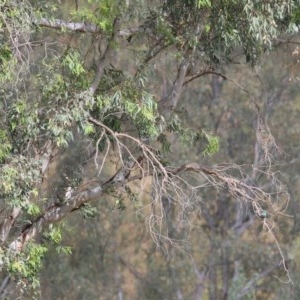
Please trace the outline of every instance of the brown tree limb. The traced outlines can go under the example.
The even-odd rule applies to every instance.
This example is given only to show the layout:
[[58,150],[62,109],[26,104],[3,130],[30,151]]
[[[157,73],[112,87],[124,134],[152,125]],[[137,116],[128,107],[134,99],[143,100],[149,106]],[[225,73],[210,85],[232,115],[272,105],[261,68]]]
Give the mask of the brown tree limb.
[[188,54],[187,56],[180,65],[178,71],[177,75],[172,87],[171,91],[167,97],[159,102],[159,109],[160,113],[168,119],[176,107],[178,103],[182,90],[186,76],[189,65],[189,63]]
[[205,70],[203,71],[202,71],[198,73],[191,76],[191,77],[184,81],[183,85],[186,85],[194,80],[203,76],[211,74],[219,76],[225,80],[228,78],[224,75],[218,72],[211,70]]

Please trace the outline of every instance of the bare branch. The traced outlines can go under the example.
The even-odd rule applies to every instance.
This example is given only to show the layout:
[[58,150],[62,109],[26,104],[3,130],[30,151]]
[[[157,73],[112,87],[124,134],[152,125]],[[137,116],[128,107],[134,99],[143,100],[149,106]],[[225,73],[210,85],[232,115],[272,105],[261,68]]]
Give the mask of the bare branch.
[[34,24],[42,27],[46,27],[54,29],[67,29],[78,32],[86,32],[90,33],[97,34],[101,33],[102,31],[99,27],[93,24],[90,24],[78,22],[69,22],[59,19],[55,19],[51,20],[49,19],[43,18],[34,22]]
[[[58,19],[49,20],[51,19],[42,18],[34,22],[34,24],[41,27],[45,27],[55,29],[66,29],[77,32],[86,33],[96,34],[100,34],[104,31],[103,30],[94,24],[89,24],[82,22],[68,22],[64,20]],[[139,30],[138,28],[124,28],[126,29],[121,29],[117,31],[117,35],[120,36],[129,36]]]

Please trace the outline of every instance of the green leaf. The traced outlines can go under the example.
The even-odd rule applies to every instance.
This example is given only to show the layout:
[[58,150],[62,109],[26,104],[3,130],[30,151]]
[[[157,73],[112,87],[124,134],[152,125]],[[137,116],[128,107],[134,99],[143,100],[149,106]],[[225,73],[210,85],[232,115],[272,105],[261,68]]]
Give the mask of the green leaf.
[[219,138],[215,136],[213,136],[205,132],[204,131],[204,135],[208,143],[208,144],[205,149],[202,153],[204,155],[206,155],[211,156],[219,151]]

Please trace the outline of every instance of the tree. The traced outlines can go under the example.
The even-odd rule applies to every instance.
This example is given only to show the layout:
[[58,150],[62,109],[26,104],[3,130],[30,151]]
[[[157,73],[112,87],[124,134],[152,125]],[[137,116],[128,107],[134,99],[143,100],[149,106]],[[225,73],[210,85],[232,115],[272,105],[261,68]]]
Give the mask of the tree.
[[[272,167],[272,156],[278,148],[267,124],[268,107],[264,111],[249,94],[256,117],[255,156],[252,163],[243,168],[236,164],[204,166],[205,156],[211,156],[219,150],[219,139],[199,125],[194,129],[180,106],[182,92],[196,80],[212,74],[214,79],[214,101],[222,87],[222,81],[228,78],[221,72],[227,64],[242,63],[254,67],[264,52],[268,52],[283,39],[290,39],[298,21],[297,1],[265,1],[255,2],[230,0],[226,1],[193,0],[179,1],[116,1],[96,0],[85,3],[67,1],[58,5],[53,1],[1,1],[1,95],[1,144],[0,148],[1,170],[1,224],[0,229],[3,283],[0,290],[2,296],[18,288],[7,285],[11,281],[30,287],[38,285],[37,274],[48,246],[52,243],[59,245],[61,233],[57,224],[79,210],[86,216],[95,214],[94,203],[108,197],[115,199],[116,206],[122,210],[127,199],[131,198],[145,208],[147,223],[154,242],[161,247],[176,240],[172,230],[174,214],[186,220],[189,212],[204,209],[199,203],[199,195],[207,195],[205,186],[212,186],[215,191],[221,190],[220,203],[226,204],[231,199],[235,199],[236,214],[234,224],[227,225],[238,236],[252,220],[260,219],[277,242],[272,232],[272,213],[279,210],[272,200],[284,192]],[[170,139],[180,138],[183,145],[200,149],[202,156],[201,162],[179,161],[172,155]],[[211,228],[216,220],[208,205],[203,211],[206,222]],[[283,255],[280,251],[283,268],[288,273]]]

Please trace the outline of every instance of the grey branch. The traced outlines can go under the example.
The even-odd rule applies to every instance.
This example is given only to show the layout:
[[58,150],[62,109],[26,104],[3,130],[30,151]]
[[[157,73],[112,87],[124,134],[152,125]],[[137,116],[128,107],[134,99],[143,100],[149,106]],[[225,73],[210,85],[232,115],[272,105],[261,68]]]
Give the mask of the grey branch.
[[108,65],[113,49],[114,42],[119,29],[120,24],[120,20],[118,16],[114,21],[113,28],[113,32],[111,36],[108,44],[103,55],[99,60],[97,64],[97,70],[94,78],[89,90],[91,94],[94,94],[96,90],[97,89],[102,77],[103,76],[105,67]]
[[[67,29],[72,31],[84,33],[99,34],[103,32],[102,29],[94,24],[90,24],[83,22],[68,22],[64,20],[58,19],[54,19],[50,20],[50,19],[43,18],[35,21],[34,24],[41,27],[46,27],[54,29]],[[129,29],[124,29],[118,30],[117,35],[120,36],[128,36],[138,31],[138,28],[127,28]]]
[[[112,179],[102,184],[101,184],[99,179],[93,180],[83,186],[79,186],[69,197],[65,203],[61,204],[53,205],[46,210],[42,215],[30,224],[24,228],[20,235],[9,245],[9,249],[17,253],[18,252],[22,251],[23,247],[31,240],[35,239],[46,227],[47,225],[55,223],[60,221],[66,217],[70,213],[74,211],[79,209],[85,203],[93,201],[99,199],[106,190],[113,186],[116,187],[120,185],[124,184],[130,180],[128,177],[136,162],[137,161],[133,161],[124,171],[121,167],[122,172],[125,172],[122,179],[115,180],[115,178],[120,172],[119,170],[112,178]],[[0,268],[1,270],[1,263]]]
[[21,210],[21,208],[19,207],[14,207],[9,215],[5,218],[3,222],[0,226],[0,241],[1,243],[5,242],[11,229],[11,228],[13,225]]
[[50,208],[46,212],[27,228],[22,232],[22,238],[18,240],[19,244],[14,247],[17,250],[22,249],[25,244],[30,240],[34,239],[38,234],[42,232],[47,225],[53,223],[57,222],[63,219],[66,215],[82,206],[84,203],[98,199],[102,195],[103,189],[99,186],[98,186],[91,189],[87,188],[87,189],[81,192],[77,193],[68,201],[64,204],[60,206],[54,206]]
[[93,34],[100,33],[101,33],[102,30],[97,26],[93,24],[90,24],[78,22],[68,22],[63,20],[57,19],[50,20],[45,18],[35,21],[34,24],[43,27],[47,27],[55,29],[68,29],[73,31],[82,32],[95,33]]
[[278,263],[271,266],[259,274],[257,275],[245,284],[244,285],[243,289],[240,291],[238,295],[236,295],[236,299],[242,299],[245,295],[249,294],[249,292],[255,285],[259,280],[265,277],[280,266],[280,263]]
[[179,67],[178,71],[177,76],[173,84],[171,91],[167,97],[163,99],[159,102],[159,109],[160,113],[166,117],[168,119],[176,107],[178,103],[182,90],[185,80],[189,63],[188,59],[185,59],[181,64]]
[[[7,250],[12,252],[17,253],[21,252],[24,247],[29,241],[34,239],[39,234],[44,230],[47,225],[57,222],[64,218],[68,214],[77,209],[85,203],[89,201],[92,201],[97,199],[101,196],[103,191],[100,185],[90,189],[88,188],[82,191],[77,193],[72,197],[67,202],[60,206],[52,206],[41,216],[21,232],[21,233],[15,240],[11,242]],[[8,274],[2,283],[0,290],[0,299],[4,295],[9,282],[11,277]],[[4,263],[2,260],[0,263],[0,269],[1,271]]]
[[[21,207],[13,207],[13,208],[9,214],[8,214],[0,225],[0,243],[4,243],[6,240],[8,236],[13,225],[21,212]],[[51,141],[47,141],[44,146],[41,154],[41,158],[40,158],[42,162],[41,171],[43,177],[48,167],[53,151],[53,146]]]

